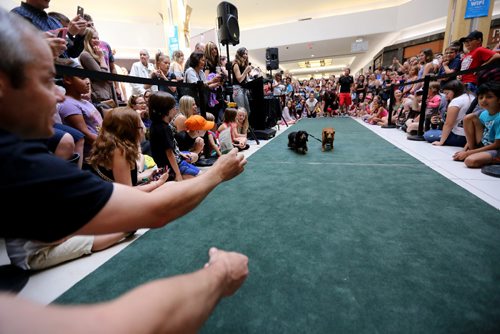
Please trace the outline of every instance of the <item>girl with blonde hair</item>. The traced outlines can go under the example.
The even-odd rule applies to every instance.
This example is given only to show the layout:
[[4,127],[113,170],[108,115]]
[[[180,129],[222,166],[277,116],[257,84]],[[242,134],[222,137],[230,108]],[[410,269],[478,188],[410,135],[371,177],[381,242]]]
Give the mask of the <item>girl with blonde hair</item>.
[[184,55],[182,51],[181,50],[177,50],[173,52],[172,57],[172,61],[169,68],[168,73],[173,73],[178,81],[183,81],[184,79]]
[[[99,36],[96,30],[90,28],[85,29],[84,42],[84,48],[79,57],[79,62],[84,69],[101,72],[109,72],[109,68],[106,62],[105,52],[99,46]],[[96,103],[103,102],[107,104],[113,105],[112,100],[113,97],[111,84],[107,81],[103,80],[99,80],[91,79],[91,94],[92,102]]]
[[245,150],[249,148],[249,146],[247,143],[247,138],[246,133],[244,136],[238,133],[237,128],[238,127],[237,120],[238,110],[234,108],[226,108],[224,112],[224,120],[222,124],[218,127],[217,131],[219,134],[223,131],[229,128],[231,134],[231,138],[234,147],[238,148],[239,151]]
[[185,95],[180,98],[179,103],[179,111],[174,117],[170,123],[173,129],[174,134],[186,130],[185,122],[190,116],[194,115],[199,114],[196,103],[194,98],[188,95]]
[[236,127],[238,134],[247,137],[247,135],[249,127],[248,113],[245,109],[241,107],[237,109],[237,114],[236,119],[237,127]]

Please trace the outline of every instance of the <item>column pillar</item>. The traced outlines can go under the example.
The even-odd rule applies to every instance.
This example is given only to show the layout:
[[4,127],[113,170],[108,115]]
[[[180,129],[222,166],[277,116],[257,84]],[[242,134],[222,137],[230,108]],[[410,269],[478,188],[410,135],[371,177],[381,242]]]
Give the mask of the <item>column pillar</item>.
[[[166,44],[167,52],[168,56],[178,49],[182,50],[187,57],[189,56],[190,52],[189,46],[187,45],[184,31],[184,22],[186,18],[186,8],[179,7],[179,1],[175,0],[164,0],[160,2],[163,24],[163,28],[167,37]],[[176,28],[177,34],[173,33]]]
[[443,46],[444,49],[453,41],[460,39],[460,38],[468,35],[472,30],[480,30],[483,34],[483,46],[486,46],[490,29],[491,19],[495,0],[489,0],[489,7],[487,16],[465,19],[467,4],[470,1],[478,3],[487,3],[483,0],[449,0],[449,4],[446,28]]

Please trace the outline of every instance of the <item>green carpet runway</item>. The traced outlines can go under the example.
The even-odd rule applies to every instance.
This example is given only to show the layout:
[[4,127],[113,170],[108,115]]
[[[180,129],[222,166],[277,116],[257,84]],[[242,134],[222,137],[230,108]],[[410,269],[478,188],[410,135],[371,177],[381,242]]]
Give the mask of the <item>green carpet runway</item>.
[[[500,212],[349,118],[301,120],[252,155],[243,174],[219,187],[195,210],[165,228],[150,231],[61,296],[55,303],[87,303],[107,300],[152,279],[193,271],[204,266],[210,245],[241,252],[249,256],[250,276],[236,295],[221,302],[203,328],[203,333],[500,333]],[[332,126],[336,129],[335,152],[321,152],[319,141],[310,138],[308,155],[299,155],[287,149],[287,133],[304,129],[320,139],[322,127]]]

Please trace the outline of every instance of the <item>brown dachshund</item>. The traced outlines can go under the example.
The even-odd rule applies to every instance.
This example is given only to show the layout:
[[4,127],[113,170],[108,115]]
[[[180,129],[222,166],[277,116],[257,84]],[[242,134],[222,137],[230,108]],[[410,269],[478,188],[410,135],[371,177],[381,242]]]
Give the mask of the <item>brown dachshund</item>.
[[333,152],[334,146],[333,141],[334,143],[335,132],[334,128],[323,128],[322,133],[322,151],[328,150],[332,150]]

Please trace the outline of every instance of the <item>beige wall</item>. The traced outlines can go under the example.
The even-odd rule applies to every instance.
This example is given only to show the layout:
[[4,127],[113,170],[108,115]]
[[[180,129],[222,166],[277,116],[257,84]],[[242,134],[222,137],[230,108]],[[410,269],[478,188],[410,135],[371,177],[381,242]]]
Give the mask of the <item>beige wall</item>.
[[490,1],[489,14],[487,17],[476,18],[477,22],[477,27],[474,29],[471,27],[472,19],[464,19],[467,4],[467,0],[449,0],[448,16],[445,33],[445,37],[444,41],[443,50],[452,42],[468,35],[472,30],[478,30],[483,32],[483,46],[486,46],[488,39],[488,35],[490,31],[491,18],[495,1],[493,0]]

